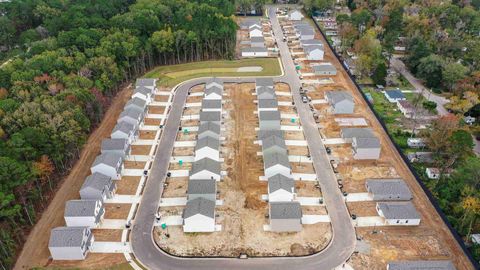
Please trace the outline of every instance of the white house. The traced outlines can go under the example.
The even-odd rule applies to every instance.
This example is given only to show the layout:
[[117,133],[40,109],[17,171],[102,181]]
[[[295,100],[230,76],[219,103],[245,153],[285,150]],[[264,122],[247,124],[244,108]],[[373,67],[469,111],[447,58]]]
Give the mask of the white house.
[[183,213],[183,228],[184,232],[215,232],[215,202],[204,198],[197,198],[192,200],[187,201],[187,203]]
[[86,227],[58,227],[51,230],[51,232],[48,247],[53,260],[84,260],[86,257],[94,240],[93,234],[91,232],[90,228]]
[[101,200],[71,200],[66,202],[66,205],[64,214],[64,218],[67,226],[70,227],[84,226],[88,227],[93,228],[97,227],[102,220],[104,215],[104,209],[103,204]]
[[216,161],[220,161],[220,144],[219,140],[211,137],[205,137],[198,140],[197,141],[194,152],[195,153],[194,160],[195,161],[201,160],[201,159],[205,158],[209,158]]
[[249,30],[249,36],[250,38],[255,37],[263,37],[263,31],[262,27],[254,25],[255,26],[250,27]]
[[143,100],[149,105],[152,100],[152,96],[153,90],[149,88],[142,86],[140,86],[135,89],[131,97],[134,98],[139,98]]
[[376,209],[379,215],[384,218],[386,225],[390,225],[394,226],[401,225],[405,225],[412,226],[419,225],[421,220],[420,216],[414,206],[411,202],[378,202],[376,205]]
[[352,96],[349,92],[345,91],[340,91],[336,90],[338,91],[327,91],[325,95],[325,97],[328,103],[332,106],[333,112],[335,114],[352,114],[354,111],[354,101]]
[[216,181],[220,181],[221,177],[221,169],[220,162],[214,160],[209,158],[204,158],[202,159],[194,162],[192,166],[192,168],[190,172],[190,180],[201,179],[215,179]]
[[80,190],[80,195],[81,199],[86,200],[99,200],[103,201],[108,198],[112,198],[115,192],[116,188],[116,183],[108,176],[104,175],[100,173],[94,173],[86,178]]
[[270,202],[269,205],[270,230],[274,232],[297,232],[302,230],[302,225],[301,221],[302,215],[302,211],[301,206],[299,202]]
[[268,49],[264,47],[245,47],[247,48],[242,48],[241,53],[242,57],[268,57]]
[[[439,168],[429,167],[430,168],[426,168],[426,171],[425,169],[428,178],[431,179],[440,179],[442,175],[442,174]],[[449,176],[451,172],[451,170],[447,170],[447,171],[443,173],[443,176]]]
[[400,100],[406,100],[406,98],[404,94],[399,90],[387,90],[383,92],[388,101],[392,103],[395,103]]
[[144,123],[142,122],[143,120],[144,115],[143,113],[138,111],[139,110],[131,109],[127,109],[123,111],[122,111],[116,123],[125,122],[129,123],[135,126],[140,126]]
[[291,168],[288,157],[286,153],[271,153],[273,154],[269,154],[263,155],[264,167],[264,172],[266,177],[268,178],[273,176],[277,174],[281,174],[287,177],[291,177],[292,173]]
[[415,112],[414,106],[407,100],[398,100],[397,102],[397,106],[402,113],[406,118],[411,118],[414,116]]
[[408,138],[407,141],[407,145],[412,148],[417,148],[426,147],[426,144],[424,139],[420,138]]
[[281,174],[278,174],[268,178],[268,198],[269,202],[288,201],[293,201],[295,197],[295,190],[294,181],[291,177],[287,177]]
[[111,134],[111,138],[114,139],[127,139],[129,144],[133,142],[137,139],[138,135],[138,126],[125,122],[119,122],[121,123],[117,123],[113,130]]
[[308,60],[323,60],[324,58],[324,53],[323,46],[316,45],[312,45],[310,46],[306,46],[304,47],[304,51]]
[[290,12],[289,11],[288,16],[289,20],[294,21],[299,21],[303,19],[304,18],[303,14],[299,11],[298,10],[294,10]]
[[109,153],[103,154],[97,156],[91,168],[91,172],[92,174],[96,173],[100,173],[110,177],[115,180],[121,179],[124,167],[123,163],[123,159],[120,155]]
[[379,159],[381,150],[380,140],[379,139],[374,137],[372,138],[360,138],[354,137],[352,140],[352,146],[353,158],[357,160],[374,160]]

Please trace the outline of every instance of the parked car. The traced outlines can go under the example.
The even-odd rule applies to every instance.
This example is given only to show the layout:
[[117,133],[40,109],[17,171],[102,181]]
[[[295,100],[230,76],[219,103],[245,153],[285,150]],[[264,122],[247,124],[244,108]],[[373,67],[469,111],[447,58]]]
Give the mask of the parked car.
[[302,95],[302,102],[304,103],[308,103],[308,98],[304,95]]

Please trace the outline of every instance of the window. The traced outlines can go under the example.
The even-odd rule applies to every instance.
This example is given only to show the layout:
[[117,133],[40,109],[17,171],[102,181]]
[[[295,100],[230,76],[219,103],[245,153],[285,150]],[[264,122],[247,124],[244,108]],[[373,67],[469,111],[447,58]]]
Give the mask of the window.
[[408,224],[408,220],[406,220],[405,223]]
[[400,222],[398,219],[396,223],[399,224]]

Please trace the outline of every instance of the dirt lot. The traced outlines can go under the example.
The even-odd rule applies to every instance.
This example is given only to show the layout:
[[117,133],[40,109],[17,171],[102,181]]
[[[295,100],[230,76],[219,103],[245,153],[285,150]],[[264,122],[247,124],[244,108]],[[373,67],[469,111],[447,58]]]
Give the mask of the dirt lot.
[[123,176],[121,180],[117,181],[117,187],[116,194],[129,195],[135,195],[137,189],[140,182],[140,177],[138,176]]
[[146,140],[150,140],[155,139],[156,133],[156,131],[149,131],[141,130],[139,134],[139,139]]
[[131,155],[148,155],[150,153],[152,146],[150,145],[132,145],[131,148]]
[[168,185],[164,190],[162,197],[168,198],[171,197],[185,197],[188,185],[188,177],[178,177],[176,178],[168,181]]
[[194,147],[175,147],[173,151],[172,157],[173,156],[193,156],[194,154]]
[[155,95],[155,96],[154,100],[160,102],[167,102],[169,98],[169,96],[165,95]]
[[148,115],[144,120],[144,124],[146,125],[150,125],[159,126],[161,122],[161,119],[148,118]]
[[[252,142],[256,139],[256,133],[254,128],[258,121],[257,116],[252,112],[256,110],[256,105],[253,101],[255,96],[250,95],[254,88],[254,84],[242,84],[238,85],[226,85],[225,89],[232,102],[227,102],[225,107],[229,112],[229,118],[224,123],[226,140],[222,155],[225,159],[224,166],[229,174],[223,181],[218,183],[218,189],[220,193],[220,199],[224,200],[224,206],[216,206],[216,211],[219,216],[217,223],[222,225],[222,231],[208,234],[184,234],[180,226],[169,227],[170,238],[162,237],[162,230],[157,231],[156,238],[158,243],[169,251],[177,254],[191,255],[237,256],[242,252],[257,256],[282,255],[292,254],[297,255],[304,255],[323,249],[331,237],[331,231],[329,223],[322,223],[304,226],[303,232],[279,234],[263,231],[263,225],[269,223],[265,216],[268,211],[267,203],[261,200],[261,195],[267,193],[267,182],[259,180],[259,176],[263,175],[263,163],[261,157],[255,154],[262,148]],[[173,197],[185,194],[187,178],[179,182],[170,181],[165,196]],[[311,183],[296,183],[300,194],[306,196],[321,196],[319,190]],[[319,213],[326,213],[324,207],[313,207],[312,209],[306,208],[306,212]],[[174,207],[162,208],[173,213],[181,213],[181,210]],[[295,132],[297,137],[303,137],[303,132]],[[265,245],[265,243],[275,243],[275,245]]]
[[163,114],[165,111],[165,106],[149,106],[148,113],[153,114]]
[[92,232],[96,241],[101,241],[116,242],[120,242],[123,230],[103,229],[93,229]]
[[105,206],[105,213],[104,218],[107,219],[127,219],[131,206],[131,204],[120,204],[106,203]]

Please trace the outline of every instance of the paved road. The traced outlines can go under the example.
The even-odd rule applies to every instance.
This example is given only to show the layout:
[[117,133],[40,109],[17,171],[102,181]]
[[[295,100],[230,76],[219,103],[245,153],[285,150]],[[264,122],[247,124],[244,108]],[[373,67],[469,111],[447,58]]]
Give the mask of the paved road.
[[[344,263],[354,251],[356,238],[354,229],[341,194],[337,186],[336,181],[318,131],[312,115],[307,105],[301,102],[299,92],[300,82],[296,73],[295,68],[286,44],[280,41],[282,36],[280,27],[273,8],[269,8],[269,13],[272,20],[273,29],[278,42],[285,71],[285,75],[274,79],[278,81],[289,83],[292,89],[293,96],[304,130],[316,171],[330,218],[334,235],[328,247],[319,253],[310,256],[290,258],[286,257],[264,258],[252,258],[245,260],[230,258],[180,258],[169,255],[160,250],[153,241],[152,234],[154,219],[169,163],[169,155],[156,155],[146,187],[139,206],[132,231],[131,240],[132,248],[137,259],[150,269],[172,270],[187,269],[213,270],[218,269],[244,269],[279,270],[295,268],[309,270],[332,269]],[[188,90],[195,85],[205,82],[205,79],[196,79],[181,84],[177,89],[173,102],[173,106],[164,129],[158,149],[166,153],[171,153],[180,121]],[[241,82],[254,81],[253,79],[227,78],[223,82]]]
[[401,73],[414,87],[416,91],[420,93],[428,100],[435,102],[437,106],[438,115],[442,116],[450,113],[445,109],[444,105],[449,102],[449,100],[441,96],[436,95],[429,90],[416,78],[410,73],[403,62],[399,58],[392,57],[390,63],[391,65],[396,71]]

